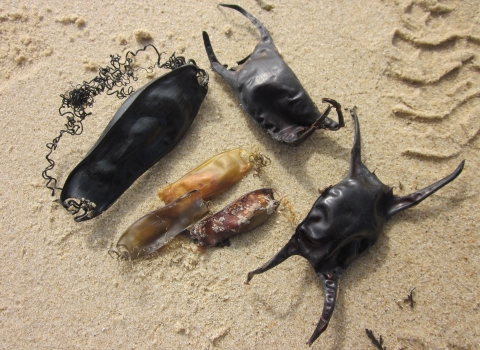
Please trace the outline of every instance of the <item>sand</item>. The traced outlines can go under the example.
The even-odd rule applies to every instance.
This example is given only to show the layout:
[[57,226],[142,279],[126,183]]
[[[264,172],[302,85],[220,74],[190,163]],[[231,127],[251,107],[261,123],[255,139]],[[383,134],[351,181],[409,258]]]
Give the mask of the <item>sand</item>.
[[[61,94],[97,74],[98,68],[109,64],[110,54],[121,54],[152,42],[162,51],[191,57],[202,67],[209,69],[200,31],[207,30],[220,61],[231,65],[251,52],[259,37],[250,22],[233,10],[216,8],[217,1],[3,1],[0,7],[0,84],[1,196],[0,349],[303,349],[321,315],[324,291],[311,266],[302,257],[294,257],[245,285],[246,273],[262,265],[288,241],[299,221],[305,217],[321,190],[342,180],[348,170],[350,149],[353,141],[353,125],[349,116],[346,127],[336,132],[318,131],[298,148],[277,143],[245,114],[228,85],[210,69],[209,93],[193,125],[179,145],[135,182],[109,210],[93,220],[78,224],[53,198],[40,174],[47,165],[45,144],[53,139],[66,121],[60,114]],[[480,349],[479,205],[480,55],[480,1],[391,0],[361,1],[268,1],[276,7],[267,12],[254,0],[241,0],[236,2],[252,13],[269,29],[281,53],[319,107],[323,97],[335,98],[346,108],[357,106],[362,132],[363,162],[399,195],[408,194],[449,174],[465,158],[466,168],[456,180],[417,206],[393,217],[375,246],[354,262],[342,276],[336,308],[328,329],[313,345],[312,349],[375,349],[365,333],[365,327],[382,336],[386,349]],[[262,178],[246,177],[229,191],[211,200],[214,212],[246,192],[271,186],[286,194],[297,217],[294,224],[285,208],[262,227],[231,240],[231,247],[199,250],[188,237],[179,237],[153,257],[133,262],[116,261],[106,253],[132,221],[163,204],[156,195],[157,188],[172,182],[209,157],[231,148],[257,146],[273,160]],[[71,170],[89,150],[123,101],[103,94],[97,98],[80,137],[64,136],[52,158],[58,163],[53,173],[62,185]],[[402,302],[414,287],[415,308]],[[136,86],[147,83],[152,77],[142,77]]]

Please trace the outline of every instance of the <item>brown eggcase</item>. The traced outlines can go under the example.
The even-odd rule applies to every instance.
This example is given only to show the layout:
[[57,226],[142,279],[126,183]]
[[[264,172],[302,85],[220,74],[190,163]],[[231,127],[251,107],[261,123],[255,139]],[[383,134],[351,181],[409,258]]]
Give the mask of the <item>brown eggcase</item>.
[[246,194],[239,198],[217,213],[195,224],[189,232],[199,246],[214,246],[229,239],[237,235],[248,231],[259,226],[268,220],[272,213],[273,215],[281,202],[274,199],[274,190],[270,188],[263,188]]

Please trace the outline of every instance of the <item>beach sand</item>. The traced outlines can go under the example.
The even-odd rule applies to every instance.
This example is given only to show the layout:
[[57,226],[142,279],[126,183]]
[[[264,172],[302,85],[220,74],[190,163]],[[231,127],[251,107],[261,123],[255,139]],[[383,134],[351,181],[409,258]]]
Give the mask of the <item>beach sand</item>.
[[[236,11],[217,8],[217,1],[62,1],[4,0],[0,6],[0,88],[1,192],[0,349],[303,349],[319,320],[323,305],[323,288],[307,260],[296,256],[245,284],[247,272],[259,267],[285,245],[318,196],[319,191],[342,180],[348,171],[354,124],[346,110],[346,126],[337,132],[319,131],[298,147],[277,143],[243,111],[227,82],[210,69],[201,34],[206,29],[219,60],[231,66],[250,53],[260,38],[253,25]],[[394,194],[407,195],[451,173],[464,158],[466,168],[456,180],[420,204],[391,218],[378,242],[342,274],[336,308],[328,328],[313,345],[311,349],[375,349],[365,333],[366,327],[382,338],[387,349],[480,349],[480,241],[479,237],[480,23],[480,1],[389,0],[363,1],[303,1],[269,0],[275,9],[267,12],[254,0],[240,0],[236,2],[257,17],[271,33],[277,47],[320,109],[323,96],[338,100],[347,110],[356,105],[362,132],[363,161],[386,184],[394,187]],[[45,186],[46,146],[67,122],[59,113],[60,95],[97,75],[99,67],[108,66],[111,56],[140,48],[152,42],[159,50],[191,58],[210,73],[209,92],[192,127],[177,147],[137,180],[107,212],[87,222],[77,224]],[[118,261],[107,254],[109,249],[129,225],[144,214],[163,205],[155,193],[216,153],[239,147],[249,149],[257,145],[272,161],[261,178],[249,176],[210,203],[215,212],[242,194],[263,187],[273,187],[287,195],[296,216],[296,223],[285,208],[260,228],[232,239],[230,247],[199,250],[189,237],[178,237],[153,257],[132,262]],[[103,93],[97,98],[80,136],[64,136],[52,156],[57,164],[51,173],[61,184],[94,143],[123,101]],[[403,301],[414,287],[414,309]],[[141,76],[136,88],[150,81],[152,77]]]

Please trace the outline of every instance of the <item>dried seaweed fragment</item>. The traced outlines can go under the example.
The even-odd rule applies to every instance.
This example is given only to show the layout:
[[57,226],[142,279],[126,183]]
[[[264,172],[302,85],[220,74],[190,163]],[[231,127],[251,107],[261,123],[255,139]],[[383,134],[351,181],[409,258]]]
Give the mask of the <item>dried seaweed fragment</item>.
[[377,349],[382,350],[386,350],[386,347],[383,346],[383,340],[381,334],[378,340],[376,338],[374,335],[372,330],[366,329],[365,330],[368,337],[377,348]]
[[411,308],[413,309],[415,304],[416,304],[416,303],[413,298],[413,291],[415,290],[415,286],[410,292],[408,296],[402,301],[405,303],[409,303]]

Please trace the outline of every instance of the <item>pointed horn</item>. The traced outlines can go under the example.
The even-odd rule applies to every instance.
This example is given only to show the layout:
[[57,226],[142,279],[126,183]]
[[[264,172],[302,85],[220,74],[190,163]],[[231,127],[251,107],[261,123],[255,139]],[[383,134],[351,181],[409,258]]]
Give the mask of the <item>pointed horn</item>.
[[434,193],[441,188],[455,179],[462,171],[464,167],[465,161],[464,159],[456,169],[456,170],[446,177],[438,181],[433,184],[411,194],[403,197],[394,196],[390,202],[387,211],[388,218],[395,214],[401,211],[416,205]]
[[356,111],[356,107],[354,107],[350,112],[355,124],[355,129],[354,144],[351,151],[351,159],[350,174],[356,174],[362,166],[361,157],[361,143],[360,128],[358,118]]
[[261,22],[256,19],[256,18],[241,7],[237,5],[223,4],[219,4],[219,6],[230,8],[236,10],[242,14],[250,20],[255,26],[259,32],[261,36],[260,42],[265,43],[273,43],[273,40],[267,29],[265,28]]
[[329,105],[327,108],[319,118],[307,129],[300,134],[298,134],[297,138],[294,140],[283,140],[285,139],[281,140],[286,143],[293,143],[294,145],[298,145],[302,143],[305,140],[316,130],[322,125],[324,121],[328,120],[329,118],[327,117],[331,110],[332,106]]
[[287,244],[270,260],[259,268],[255,270],[248,273],[246,282],[244,283],[248,284],[254,275],[262,273],[267,271],[278,265],[290,257],[294,255],[299,255],[299,251],[298,246],[295,240],[295,236],[293,236]]
[[214,52],[207,32],[204,31],[202,32],[203,36],[204,44],[209,60],[211,64],[211,68],[223,77],[230,84],[232,84],[234,77],[235,73],[226,69],[218,60]]
[[238,66],[242,65],[243,64],[250,58],[251,54],[248,55],[244,58],[241,60],[236,62]]
[[338,118],[338,122],[335,121],[327,117],[323,123],[324,125],[328,130],[335,131],[345,126],[343,113],[341,107],[340,103],[334,100],[327,98],[323,98],[322,101],[324,103],[328,103],[333,106],[336,110]]
[[306,344],[310,346],[326,329],[328,325],[334,309],[338,290],[339,275],[332,273],[323,273],[317,272],[318,276],[322,282],[324,287],[324,305],[321,317],[314,332]]

